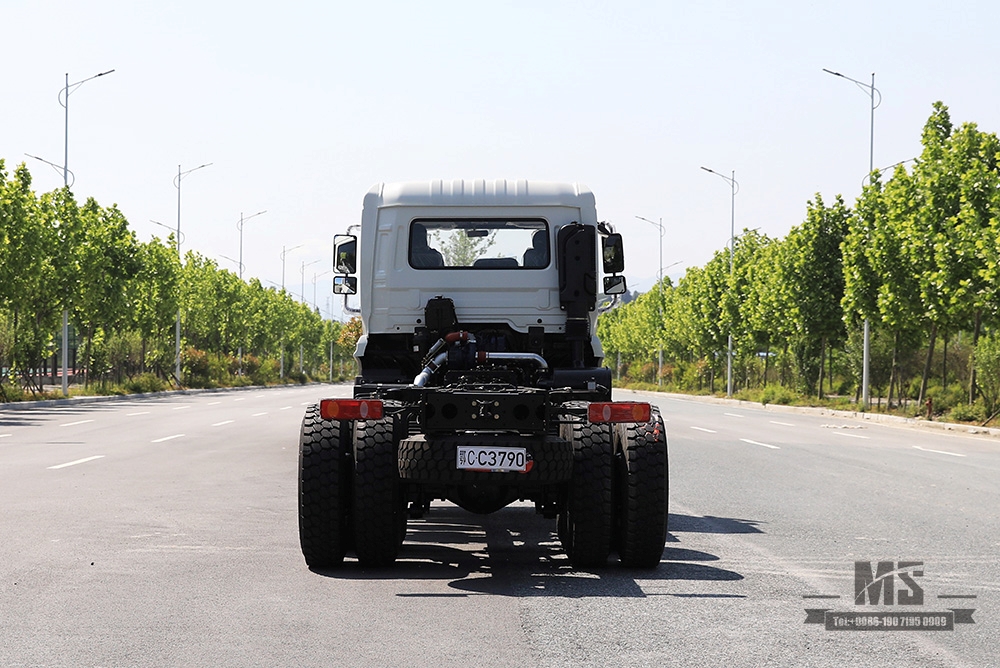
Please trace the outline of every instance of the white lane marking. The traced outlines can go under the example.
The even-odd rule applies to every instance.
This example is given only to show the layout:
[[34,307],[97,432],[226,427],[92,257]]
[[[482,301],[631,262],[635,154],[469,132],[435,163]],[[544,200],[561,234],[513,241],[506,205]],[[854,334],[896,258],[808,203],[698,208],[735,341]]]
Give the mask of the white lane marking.
[[772,449],[780,449],[780,447],[748,439],[740,439],[740,441],[750,444],[756,445]]
[[691,430],[692,429],[708,433],[718,433],[714,430],[695,426],[691,426]]
[[12,434],[0,434],[0,438],[3,438],[12,436]]
[[744,416],[739,414],[729,413],[724,413],[724,415],[729,417],[744,418]]
[[174,410],[178,410],[190,408],[190,406],[188,405],[180,405],[182,406],[177,406],[172,409]]
[[234,398],[234,401],[242,401],[246,399],[246,397],[240,397],[238,398]]
[[153,443],[159,443],[163,442],[182,437],[185,435],[183,434],[176,434],[169,436],[165,437],[151,441]]
[[224,421],[212,424],[213,427],[222,426],[234,422],[234,420],[227,420],[225,421]]
[[308,406],[313,404],[317,402],[313,401],[308,401],[300,404],[300,405],[304,406]]
[[292,406],[287,406],[279,409],[280,410],[288,410],[292,408]]
[[140,412],[128,413],[127,416],[136,416],[148,414],[151,412],[149,411],[144,411]]
[[871,437],[855,434],[845,433],[836,431],[835,430],[834,435],[859,439],[868,439]]
[[926,452],[930,452],[935,453],[942,454],[959,457],[966,457],[967,455],[963,454],[945,451],[931,449],[927,449],[919,446],[913,446],[913,448]]
[[251,416],[254,417],[255,417],[267,415],[267,412],[262,412],[260,413],[256,413]]
[[88,419],[84,420],[81,420],[60,425],[61,427],[65,427],[78,425],[93,422],[93,419]]
[[58,465],[47,467],[50,470],[60,469],[92,461],[98,459],[103,458],[105,455],[98,455],[81,459]]
[[773,424],[784,426],[794,427],[795,425],[791,423],[776,421],[771,420],[770,423]]
[[223,402],[219,401],[213,401],[215,402],[210,402],[205,405],[207,405],[209,406],[221,404]]

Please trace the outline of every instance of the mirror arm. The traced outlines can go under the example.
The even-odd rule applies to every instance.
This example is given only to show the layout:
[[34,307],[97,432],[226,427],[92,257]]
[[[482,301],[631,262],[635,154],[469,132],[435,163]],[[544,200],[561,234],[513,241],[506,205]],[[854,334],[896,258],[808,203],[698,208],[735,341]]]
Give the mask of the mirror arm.
[[349,294],[344,294],[344,299],[343,308],[344,312],[352,314],[361,314],[361,308],[351,307],[348,303]]

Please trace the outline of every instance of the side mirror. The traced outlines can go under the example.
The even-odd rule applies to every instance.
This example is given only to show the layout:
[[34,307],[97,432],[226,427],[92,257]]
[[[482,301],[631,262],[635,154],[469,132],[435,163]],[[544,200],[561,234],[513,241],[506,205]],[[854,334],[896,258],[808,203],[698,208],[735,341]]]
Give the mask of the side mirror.
[[618,275],[613,276],[606,276],[603,280],[604,293],[607,295],[616,295],[625,293],[627,291],[626,280],[624,276]]
[[357,278],[353,276],[334,276],[333,288],[334,294],[339,294],[350,295],[357,294]]
[[342,274],[353,274],[357,272],[357,238],[352,235],[338,235],[334,237],[334,267],[336,271]]
[[602,242],[603,270],[605,274],[617,274],[624,271],[624,252],[622,236],[618,233],[614,233],[604,237]]

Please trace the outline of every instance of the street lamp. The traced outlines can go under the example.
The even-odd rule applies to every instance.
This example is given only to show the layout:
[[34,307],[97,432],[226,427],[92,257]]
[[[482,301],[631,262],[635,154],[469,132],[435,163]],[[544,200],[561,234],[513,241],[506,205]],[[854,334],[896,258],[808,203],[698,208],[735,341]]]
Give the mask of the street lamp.
[[[730,185],[731,189],[731,234],[729,250],[730,250],[730,280],[732,280],[734,265],[735,196],[739,189],[739,185],[735,178],[735,172],[733,169],[730,178],[713,170],[702,166],[701,169],[720,177]],[[730,323],[730,331],[728,337],[727,372],[727,397],[731,397],[733,393],[733,376],[732,372],[733,352],[733,338],[732,331],[733,323]]]
[[[285,290],[285,261],[287,253],[302,247],[306,244],[299,244],[299,245],[286,249],[284,245],[280,255],[282,262],[282,279],[281,288],[283,294]],[[282,334],[280,361],[279,378],[283,379],[284,361],[284,330]]]
[[[172,232],[176,232],[175,228],[172,227],[155,220],[151,219],[148,221],[166,229]],[[183,234],[181,234],[178,243],[180,243],[185,238]]]
[[242,271],[242,264],[237,260],[225,255],[221,254],[218,256],[223,259],[227,260],[233,263],[237,266],[237,271],[240,272]]
[[657,226],[659,230],[659,257],[657,279],[658,298],[659,308],[659,320],[657,330],[658,356],[658,364],[657,385],[662,387],[662,369],[663,355],[661,338],[661,332],[663,324],[663,319],[662,268],[662,243],[664,235],[664,230],[661,217],[658,222],[639,216],[634,217],[650,224]]
[[[195,171],[211,165],[213,163],[206,163],[185,171],[181,171],[181,165],[178,165],[178,174],[173,180],[174,187],[177,189],[177,237],[176,242],[179,265],[182,270],[181,238],[182,240],[181,227],[181,185],[183,178]],[[175,378],[178,388],[181,386],[181,349],[180,345],[181,339],[180,335],[181,331],[181,312],[180,299],[178,299],[178,307],[175,330]],[[178,298],[181,292],[178,288]]]
[[[63,173],[64,167],[51,162],[41,157],[25,153],[25,155],[49,165],[55,169],[58,173]],[[75,183],[75,174],[70,170],[65,170],[72,178],[68,185],[71,189]],[[65,176],[64,179],[64,186],[65,182]]]
[[[301,273],[300,301],[305,304],[304,295],[304,272],[305,268],[321,261],[319,259],[308,263],[302,260]],[[304,372],[304,363],[303,359],[304,351],[304,344],[300,339],[300,374]]]
[[266,210],[263,210],[244,218],[242,211],[240,215],[240,221],[236,224],[239,231],[239,277],[242,282],[243,263],[242,261],[243,253],[243,229],[245,222],[246,222],[255,217],[266,213]]
[[333,270],[329,270],[318,274],[314,273],[312,281],[314,290],[314,298],[313,305],[315,309],[318,309],[316,291],[317,293],[317,279],[333,272]]
[[[241,212],[237,227],[239,231],[239,257],[238,264],[239,278],[242,283],[244,266],[242,259],[243,257],[243,229],[246,222],[253,218],[266,213],[266,209],[246,217]],[[241,342],[238,349],[238,359],[239,367],[238,374],[242,377],[242,340],[245,334],[244,332],[241,332]]]
[[304,295],[304,271],[306,267],[313,265],[321,261],[320,260],[316,260],[308,263],[302,260],[301,271],[300,270],[301,278],[300,301],[305,304]]
[[[112,69],[92,76],[86,79],[70,84],[68,72],[65,76],[65,86],[58,96],[60,105],[64,107],[64,155],[63,172],[64,186],[69,188],[68,149],[68,108],[69,96],[83,84],[91,80],[111,73],[116,70]],[[62,340],[62,390],[63,396],[68,396],[68,379],[67,370],[68,348],[68,308],[64,308],[63,313]]]
[[285,260],[287,253],[302,247],[306,244],[301,244],[287,249],[283,245],[282,251],[280,255],[282,262],[282,281],[281,286],[283,292],[285,288]]
[[[881,104],[882,98],[880,91],[875,87],[875,72],[871,76],[871,84],[865,83],[826,68],[822,68],[824,72],[849,81],[855,84],[869,96],[871,104],[870,111],[870,143],[869,180],[874,169],[873,153],[874,147],[874,111]],[[863,323],[863,353],[862,386],[862,406],[865,411],[870,407],[869,380],[870,372],[870,325],[868,317],[865,317]]]

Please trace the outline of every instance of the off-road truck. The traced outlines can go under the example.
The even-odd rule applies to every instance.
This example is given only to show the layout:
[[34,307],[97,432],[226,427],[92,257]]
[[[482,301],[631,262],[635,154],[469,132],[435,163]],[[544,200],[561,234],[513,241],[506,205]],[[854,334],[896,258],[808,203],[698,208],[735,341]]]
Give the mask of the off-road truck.
[[354,353],[359,366],[352,399],[325,399],[307,409],[300,433],[299,526],[301,549],[310,568],[337,567],[351,550],[363,567],[393,564],[405,539],[407,518],[421,518],[436,500],[446,500],[474,513],[493,513],[516,501],[531,501],[541,515],[555,520],[560,541],[574,568],[602,566],[615,551],[625,567],[656,567],[663,553],[667,525],[668,468],[666,432],[658,410],[647,403],[611,401],[612,371],[602,366],[603,352],[595,333],[598,311],[626,291],[622,237],[598,220],[593,193],[577,184],[460,180],[376,185],[365,196],[361,222],[334,238],[334,292],[344,295],[344,308],[360,314],[363,330]]

